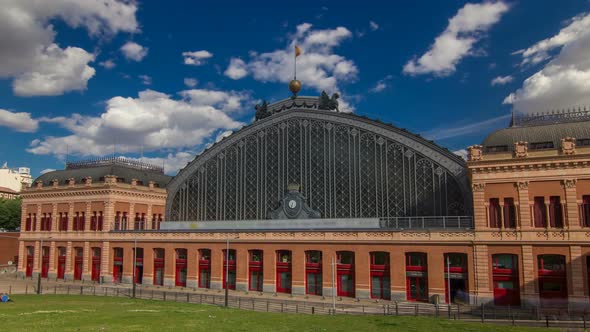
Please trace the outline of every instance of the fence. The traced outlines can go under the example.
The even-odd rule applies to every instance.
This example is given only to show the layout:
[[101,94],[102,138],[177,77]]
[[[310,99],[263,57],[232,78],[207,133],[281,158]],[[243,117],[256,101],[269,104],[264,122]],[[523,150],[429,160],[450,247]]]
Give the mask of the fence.
[[[273,312],[303,314],[342,315],[427,316],[475,322],[487,322],[525,326],[536,326],[566,328],[587,328],[590,311],[586,308],[548,308],[532,307],[528,308],[514,307],[503,307],[483,305],[478,306],[468,305],[439,305],[424,303],[400,302],[390,302],[382,304],[336,303],[335,308],[332,303],[308,301],[292,299],[273,299],[231,295],[228,299],[228,307],[233,308],[263,312]],[[224,295],[144,288],[138,287],[136,291],[136,298],[150,300],[181,302],[197,304],[224,306]],[[132,298],[132,288],[89,284],[45,284],[42,289],[41,294],[106,296]],[[27,284],[15,293],[33,294],[37,292],[36,287]],[[12,293],[13,287],[8,285],[8,292]]]

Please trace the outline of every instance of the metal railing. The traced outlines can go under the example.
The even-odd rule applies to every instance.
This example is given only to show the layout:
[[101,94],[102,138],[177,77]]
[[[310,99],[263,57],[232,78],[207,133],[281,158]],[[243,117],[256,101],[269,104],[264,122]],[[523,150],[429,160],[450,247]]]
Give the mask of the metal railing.
[[463,229],[474,229],[473,217],[469,216],[426,216],[422,217],[416,216],[414,217],[398,217],[380,218],[380,226],[384,229],[402,230],[431,229],[435,230],[438,229],[452,230]]

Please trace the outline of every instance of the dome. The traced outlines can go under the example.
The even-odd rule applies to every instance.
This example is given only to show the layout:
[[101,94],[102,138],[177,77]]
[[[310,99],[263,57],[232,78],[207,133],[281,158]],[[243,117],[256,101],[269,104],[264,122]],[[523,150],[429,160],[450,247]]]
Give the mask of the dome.
[[245,127],[207,149],[180,171],[167,187],[167,220],[174,221],[254,220],[267,219],[270,211],[276,210],[291,185],[296,185],[312,210],[319,212],[321,218],[380,218],[414,216],[468,215],[471,210],[471,195],[465,161],[451,152],[406,130],[353,114],[324,110],[320,99],[316,97],[298,97],[287,99],[268,105],[265,109],[269,114]]

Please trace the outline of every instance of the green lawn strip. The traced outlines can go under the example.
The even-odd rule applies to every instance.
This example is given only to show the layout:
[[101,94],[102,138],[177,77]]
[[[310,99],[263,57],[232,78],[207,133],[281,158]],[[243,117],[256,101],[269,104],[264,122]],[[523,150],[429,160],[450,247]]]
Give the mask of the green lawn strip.
[[120,331],[242,331],[425,331],[429,332],[442,331],[536,331],[539,329],[488,324],[470,323],[425,317],[362,316],[342,315],[333,316],[271,313],[256,312],[236,309],[226,309],[215,306],[168,302],[105,297],[49,295],[14,295],[12,303],[0,304],[0,319],[2,323],[2,330],[11,331]]

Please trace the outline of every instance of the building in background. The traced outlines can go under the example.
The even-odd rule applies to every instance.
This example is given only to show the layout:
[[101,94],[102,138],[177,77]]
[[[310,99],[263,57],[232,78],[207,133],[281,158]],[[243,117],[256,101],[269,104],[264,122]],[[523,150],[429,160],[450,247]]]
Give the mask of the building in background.
[[7,163],[3,163],[5,164],[0,169],[0,196],[3,192],[7,195],[14,195],[14,193],[19,193],[24,188],[30,187],[32,183],[32,178],[30,172],[30,168],[26,167],[20,167],[16,169],[9,169]]
[[[405,130],[353,114],[337,112],[336,98],[294,97],[271,104],[257,104],[256,121],[205,150],[169,181],[159,170],[138,169],[133,164],[105,170],[95,162],[72,164],[63,171],[45,174],[24,195],[19,270],[22,275],[39,274],[50,277],[184,287],[263,292],[414,301],[455,301],[508,305],[589,303],[590,155],[588,117],[570,114],[544,121],[540,117],[520,118],[509,128],[490,134],[482,144],[470,147],[468,163],[441,147]],[[332,266],[336,281],[332,286]]]
[[5,270],[5,269],[13,266],[16,267],[18,262],[19,232],[0,232],[0,272]]
[[103,158],[92,160],[68,163],[66,169],[46,173],[37,178],[33,187],[29,188],[22,193],[22,214],[19,270],[26,276],[33,276],[40,273],[42,277],[75,280],[85,279],[98,281],[100,276],[109,273],[108,281],[116,281],[122,278],[122,266],[112,252],[112,245],[127,238],[118,238],[113,232],[138,229],[145,230],[159,229],[159,223],[163,220],[166,195],[165,187],[171,177],[164,174],[164,168],[122,158]]

